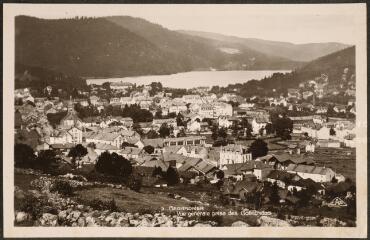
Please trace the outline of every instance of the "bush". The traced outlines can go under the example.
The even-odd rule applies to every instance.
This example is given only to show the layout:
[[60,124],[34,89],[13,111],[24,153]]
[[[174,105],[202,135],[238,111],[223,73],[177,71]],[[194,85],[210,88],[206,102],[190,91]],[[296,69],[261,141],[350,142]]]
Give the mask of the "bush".
[[131,176],[128,180],[127,182],[127,186],[132,190],[138,192],[139,192],[142,186],[142,179],[138,177],[135,177]]
[[33,220],[35,220],[42,216],[44,206],[46,205],[46,201],[43,199],[41,199],[29,194],[28,194],[23,198],[19,199],[15,199],[15,209],[18,210],[23,211],[30,214],[32,216]]
[[51,187],[50,191],[53,192],[57,192],[63,195],[67,196],[71,196],[73,193],[73,189],[71,185],[66,181],[60,180],[56,180],[52,187]]
[[119,211],[119,210],[118,206],[117,206],[114,198],[109,201],[103,201],[96,198],[92,199],[94,200],[88,201],[86,205],[88,205],[94,209],[97,210],[109,210],[113,212]]

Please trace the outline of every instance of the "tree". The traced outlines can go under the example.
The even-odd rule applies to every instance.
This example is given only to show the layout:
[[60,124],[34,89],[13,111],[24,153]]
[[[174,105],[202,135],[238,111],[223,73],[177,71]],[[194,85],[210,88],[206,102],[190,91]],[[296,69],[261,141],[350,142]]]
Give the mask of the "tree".
[[76,158],[79,159],[86,155],[88,153],[86,148],[80,144],[77,144],[77,145],[70,149],[69,153],[68,154],[69,157],[72,157],[73,163],[76,161]]
[[155,166],[153,171],[152,176],[155,177],[159,176],[161,177],[163,176],[163,172],[161,167],[157,166]]
[[153,146],[149,145],[146,146],[145,145],[143,149],[149,154],[152,154],[154,151],[155,150]]
[[184,118],[182,114],[180,113],[179,112],[176,118],[177,126],[182,126],[186,127],[186,121],[185,123]]
[[242,118],[241,122],[241,126],[245,133],[245,136],[249,138],[250,137],[252,136],[252,125],[248,122],[247,118]]
[[278,192],[279,190],[279,186],[278,188],[277,183],[276,180],[272,186],[272,189],[270,197],[270,201],[274,204],[278,204],[280,199]]
[[162,110],[158,110],[155,114],[155,118],[157,119],[161,119],[162,117]]
[[336,135],[336,131],[332,128],[330,128],[330,133],[329,131],[330,136],[335,136]]
[[171,128],[166,124],[168,123],[163,123],[160,128],[159,130],[159,134],[161,138],[166,138],[166,137],[170,136],[171,132]]
[[38,169],[45,171],[47,171],[49,170],[57,164],[58,158],[56,153],[55,150],[42,150],[44,151],[40,151],[36,159],[35,167]]
[[152,139],[159,138],[159,134],[154,130],[153,129],[149,130],[147,134],[146,133],[146,137],[149,139]]
[[110,86],[110,82],[104,82],[102,85],[102,87],[108,91],[112,90],[111,89]]
[[35,163],[35,159],[36,157],[33,150],[29,145],[23,144],[15,144],[14,147],[14,162],[16,167],[33,167]]
[[224,180],[224,175],[225,175],[223,171],[221,170],[220,170],[216,172],[216,176],[217,178],[222,180],[223,178]]
[[98,158],[97,162],[95,166],[96,170],[101,173],[109,175],[118,176],[122,177],[126,179],[131,175],[133,170],[130,162],[122,156],[115,153],[110,154],[109,152],[103,152]]
[[143,135],[143,131],[139,123],[135,122],[134,122],[132,126],[132,129],[140,135]]
[[266,134],[273,134],[275,130],[274,129],[272,123],[267,123],[265,128],[266,130]]
[[174,185],[178,184],[180,180],[179,179],[179,175],[176,168],[169,166],[171,167],[168,167],[166,174],[166,178],[168,185]]
[[285,140],[289,139],[293,128],[293,122],[290,118],[284,117],[278,117],[272,122],[273,126],[274,130],[275,128],[276,134],[277,136],[283,138],[281,139]]
[[258,157],[265,156],[268,152],[268,148],[267,143],[260,139],[256,139],[251,145],[249,148],[249,152],[252,154],[252,158],[254,159]]
[[178,132],[177,137],[186,137],[185,129],[183,128],[181,130],[180,128],[179,134]]

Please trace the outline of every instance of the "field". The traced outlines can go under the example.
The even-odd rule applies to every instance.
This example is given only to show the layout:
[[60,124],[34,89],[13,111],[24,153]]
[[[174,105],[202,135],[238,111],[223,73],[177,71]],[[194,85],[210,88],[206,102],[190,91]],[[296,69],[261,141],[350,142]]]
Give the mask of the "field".
[[313,154],[316,164],[332,168],[336,172],[337,172],[354,181],[356,177],[356,153],[355,149],[347,148],[316,148],[314,154]]

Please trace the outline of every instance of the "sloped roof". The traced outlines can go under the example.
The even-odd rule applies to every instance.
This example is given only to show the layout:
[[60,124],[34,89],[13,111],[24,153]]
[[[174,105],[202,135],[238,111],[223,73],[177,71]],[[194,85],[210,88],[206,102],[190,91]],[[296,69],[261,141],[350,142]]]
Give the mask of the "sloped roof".
[[155,148],[163,148],[164,144],[164,142],[162,138],[156,138],[154,139],[143,139],[142,141],[146,147],[147,146],[149,145],[154,147]]

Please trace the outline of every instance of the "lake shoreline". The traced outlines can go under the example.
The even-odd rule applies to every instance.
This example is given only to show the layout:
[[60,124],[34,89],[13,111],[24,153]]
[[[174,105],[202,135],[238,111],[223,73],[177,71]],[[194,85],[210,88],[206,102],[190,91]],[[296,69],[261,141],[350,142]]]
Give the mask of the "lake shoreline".
[[175,88],[185,88],[187,89],[196,87],[217,86],[226,86],[229,84],[243,83],[247,82],[251,80],[260,80],[266,77],[268,77],[275,73],[287,73],[293,70],[249,70],[247,71],[235,70],[233,71],[196,71],[184,72],[166,75],[154,75],[134,76],[128,77],[106,78],[90,78],[86,79],[87,85],[95,84],[100,85],[106,82],[124,82],[135,83],[139,85],[148,84],[152,82],[161,82],[164,87]]

